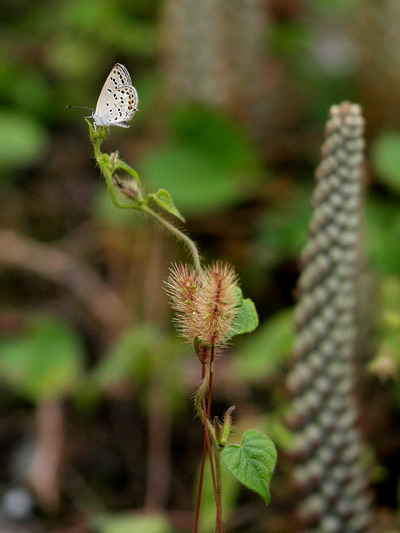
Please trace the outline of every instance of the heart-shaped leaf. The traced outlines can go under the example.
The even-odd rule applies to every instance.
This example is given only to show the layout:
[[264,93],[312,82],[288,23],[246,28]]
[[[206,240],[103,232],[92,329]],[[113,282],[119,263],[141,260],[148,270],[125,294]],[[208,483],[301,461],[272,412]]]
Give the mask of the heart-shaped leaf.
[[267,505],[270,500],[270,496],[269,487],[272,475],[276,464],[277,456],[275,445],[269,437],[257,430],[249,430],[244,433],[241,445],[229,445],[224,448],[222,454],[223,463],[230,473],[241,483],[261,496]]
[[249,333],[253,331],[258,327],[259,321],[257,311],[254,304],[252,300],[248,298],[242,300],[239,312],[236,318],[232,328],[232,336],[241,334],[245,333]]

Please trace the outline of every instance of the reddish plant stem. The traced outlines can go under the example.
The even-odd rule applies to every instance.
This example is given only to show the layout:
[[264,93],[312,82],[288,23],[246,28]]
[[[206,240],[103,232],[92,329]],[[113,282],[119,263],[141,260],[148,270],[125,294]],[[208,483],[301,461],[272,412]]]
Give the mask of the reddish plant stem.
[[[196,505],[195,518],[193,533],[198,533],[199,522],[201,503],[203,487],[204,477],[205,461],[207,450],[206,436],[204,433],[203,448],[199,479],[199,483],[198,488]],[[206,368],[206,364],[202,362],[201,365],[201,379],[203,380],[205,376]]]
[[216,477],[214,465],[213,454],[211,448],[210,438],[208,426],[208,422],[206,402],[204,397],[202,401],[203,409],[203,416],[205,432],[207,448],[209,459],[213,488],[215,496],[216,506],[216,521],[217,525],[218,533],[223,533],[222,525],[221,502],[220,504],[219,492]]
[[[210,443],[210,439],[208,429],[208,420],[211,410],[213,374],[212,367],[214,361],[215,351],[214,346],[212,344],[209,367],[209,381],[207,395],[207,404],[204,397],[202,401],[203,408],[204,428],[204,440],[202,458],[200,473],[199,485],[197,497],[196,512],[195,518],[194,533],[198,533],[200,511],[204,477],[205,462],[206,454],[209,456],[210,466],[213,485],[216,503],[217,520],[216,518],[218,532],[222,533],[222,522],[221,501],[220,482],[216,478],[212,452]],[[204,379],[206,371],[206,365],[202,362],[202,379]]]
[[[222,506],[221,499],[221,480],[220,465],[217,464],[217,457],[216,460],[215,467],[217,471],[215,478],[214,490],[216,503],[217,512],[217,517],[216,526],[219,532],[222,533],[222,529],[221,506]],[[213,367],[215,355],[215,347],[212,343],[211,350],[209,366],[209,380],[207,396],[207,420],[210,416],[211,412],[212,395],[213,379]],[[218,515],[218,511],[219,509],[220,515]],[[212,450],[209,450],[210,455]],[[210,457],[211,460],[211,454]]]
[[210,361],[209,366],[209,380],[207,396],[207,417],[209,417],[211,413],[212,392],[213,380],[213,366],[215,353],[214,344],[212,344],[211,349]]

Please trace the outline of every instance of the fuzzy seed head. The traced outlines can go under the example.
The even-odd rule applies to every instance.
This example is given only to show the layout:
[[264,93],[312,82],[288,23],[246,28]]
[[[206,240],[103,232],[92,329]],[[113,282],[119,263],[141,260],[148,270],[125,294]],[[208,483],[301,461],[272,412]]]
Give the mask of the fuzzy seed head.
[[166,283],[166,290],[171,302],[171,307],[177,312],[175,320],[174,320],[181,335],[186,338],[189,342],[193,342],[197,335],[195,324],[196,320],[198,294],[200,286],[198,275],[193,267],[180,263],[172,265],[168,279]]
[[238,311],[238,294],[237,292],[238,282],[236,274],[232,267],[221,262],[217,262],[208,267],[205,271],[203,277],[201,290],[198,295],[197,316],[197,328],[199,332],[199,336],[204,342],[218,346],[222,346],[228,339],[233,323]]
[[209,266],[202,274],[198,274],[192,267],[181,264],[173,265],[170,271],[170,275],[166,284],[172,307],[177,313],[175,320],[178,330],[190,342],[196,340],[207,345],[214,345],[217,349],[223,347],[229,339],[233,324],[239,310],[238,281],[235,271],[232,267],[221,262],[216,262]]

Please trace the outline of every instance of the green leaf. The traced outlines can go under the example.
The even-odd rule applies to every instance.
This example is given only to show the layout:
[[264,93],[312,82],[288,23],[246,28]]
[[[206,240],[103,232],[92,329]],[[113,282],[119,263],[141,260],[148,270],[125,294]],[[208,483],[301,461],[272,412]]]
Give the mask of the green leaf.
[[287,358],[291,351],[293,344],[294,337],[293,326],[293,310],[289,309],[280,312],[270,318],[260,326],[256,333],[247,339],[241,345],[237,357],[234,358],[234,367],[238,375],[245,379],[263,379],[277,370]]
[[146,533],[173,533],[166,519],[161,515],[142,515],[126,514],[124,515],[100,515],[94,519],[95,533],[131,533],[135,532]]
[[400,192],[400,133],[396,132],[392,132],[380,135],[373,145],[371,152],[372,164],[377,172],[378,177],[391,189],[398,193]]
[[146,154],[141,166],[141,174],[146,176],[152,187],[167,186],[179,206],[191,213],[209,213],[230,205],[241,198],[241,193],[231,172],[213,160],[206,154],[201,153],[197,148],[181,144],[169,143]]
[[130,381],[133,377],[139,381],[145,379],[151,368],[151,361],[150,354],[155,350],[159,349],[160,336],[156,329],[150,324],[143,323],[134,328],[124,332],[97,366],[90,377],[89,383],[101,389],[106,389],[119,382]]
[[367,240],[373,265],[379,272],[386,274],[392,274],[397,276],[400,268],[400,248],[398,245],[400,238],[400,215],[397,203],[395,202],[376,200],[370,200],[367,206]]
[[60,397],[74,389],[80,377],[83,358],[82,347],[78,338],[74,331],[61,321],[46,315],[38,315],[31,319],[24,333],[17,337],[5,340],[0,343],[0,372],[1,380],[31,401],[41,401],[46,399]]
[[179,107],[171,118],[179,145],[183,143],[197,149],[205,155],[220,163],[226,168],[237,169],[241,168],[254,169],[259,164],[251,140],[245,130],[240,128],[234,120],[226,114],[198,104],[192,104]]
[[236,318],[232,328],[232,336],[241,334],[245,333],[249,333],[253,331],[258,327],[259,321],[257,311],[253,302],[251,299],[247,298],[242,300],[239,312]]
[[27,114],[22,114],[9,110],[0,110],[0,170],[15,167],[20,168],[34,163],[42,156],[46,148],[48,141],[48,137],[46,132],[38,121]]
[[149,195],[161,208],[180,219],[183,223],[185,221],[184,217],[180,213],[174,204],[174,203],[169,192],[163,189],[159,189],[156,193]]
[[261,496],[267,505],[270,500],[269,485],[276,464],[277,454],[275,446],[271,439],[261,432],[257,430],[248,430],[243,436],[241,445],[229,445],[225,447],[222,453],[222,458],[225,466],[230,473],[241,483]]
[[269,487],[276,463],[277,459],[277,454],[275,446],[270,438],[258,430],[249,430],[244,433],[241,445],[229,445],[224,448],[222,454],[223,463],[230,473],[241,483],[261,496],[267,505],[270,501],[270,496]]

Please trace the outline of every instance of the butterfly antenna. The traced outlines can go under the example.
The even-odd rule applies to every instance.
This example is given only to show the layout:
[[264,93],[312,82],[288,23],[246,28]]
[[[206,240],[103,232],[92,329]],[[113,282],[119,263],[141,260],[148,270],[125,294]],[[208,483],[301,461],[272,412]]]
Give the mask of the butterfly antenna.
[[69,105],[68,105],[65,107],[70,108],[88,109],[91,110],[93,113],[94,111],[94,109],[86,106]]

